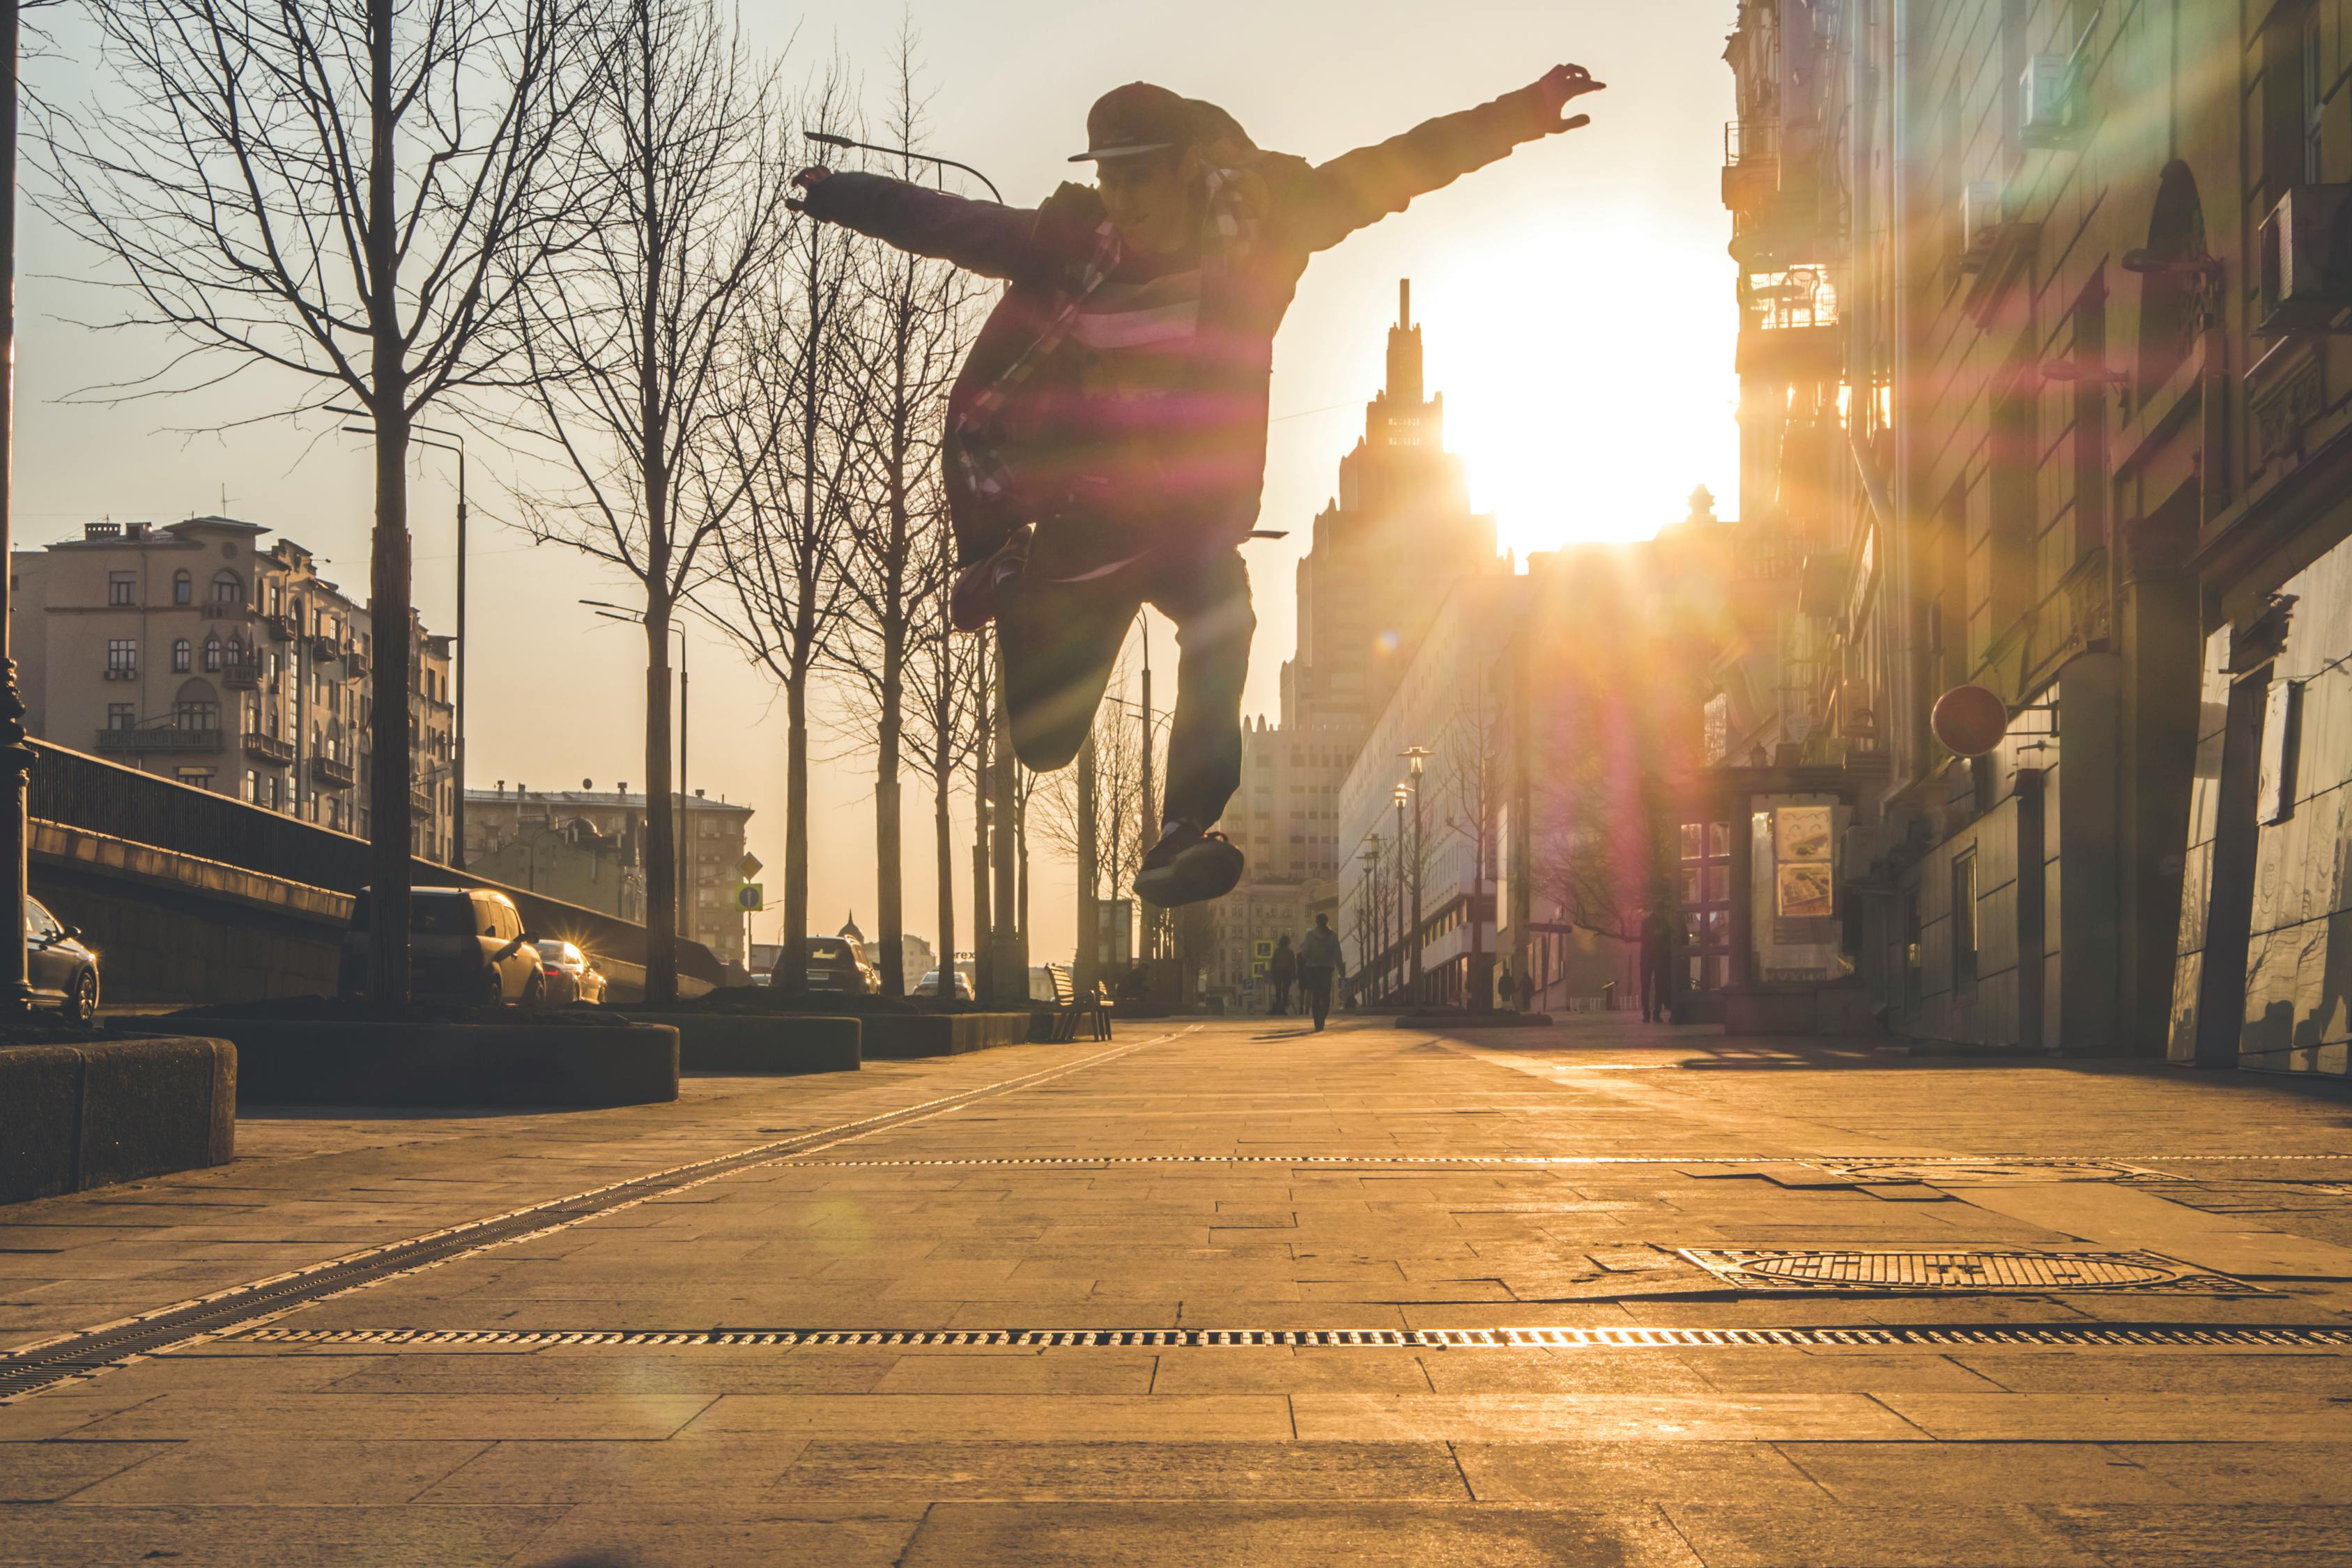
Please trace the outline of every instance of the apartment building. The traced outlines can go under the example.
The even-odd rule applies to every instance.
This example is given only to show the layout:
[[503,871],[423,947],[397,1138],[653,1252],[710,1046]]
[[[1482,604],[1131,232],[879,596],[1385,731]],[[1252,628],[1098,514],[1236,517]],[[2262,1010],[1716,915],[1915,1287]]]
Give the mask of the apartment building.
[[[320,574],[311,552],[252,522],[209,515],[159,527],[144,522],[91,522],[76,538],[14,554],[11,635],[33,734],[355,836],[370,831],[373,627],[366,608]],[[450,638],[429,635],[412,615],[412,703],[408,737],[415,782],[412,807],[415,852],[446,860],[454,820]]]

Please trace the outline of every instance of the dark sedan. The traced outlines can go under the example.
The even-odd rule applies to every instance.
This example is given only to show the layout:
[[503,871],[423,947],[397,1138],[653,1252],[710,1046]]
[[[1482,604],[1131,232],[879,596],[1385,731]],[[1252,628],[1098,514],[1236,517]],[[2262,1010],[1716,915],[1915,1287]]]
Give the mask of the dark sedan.
[[86,1023],[95,1017],[100,995],[99,956],[80,942],[80,931],[58,921],[45,906],[28,895],[25,906],[25,936],[28,982],[35,1002],[55,1004],[68,1019]]

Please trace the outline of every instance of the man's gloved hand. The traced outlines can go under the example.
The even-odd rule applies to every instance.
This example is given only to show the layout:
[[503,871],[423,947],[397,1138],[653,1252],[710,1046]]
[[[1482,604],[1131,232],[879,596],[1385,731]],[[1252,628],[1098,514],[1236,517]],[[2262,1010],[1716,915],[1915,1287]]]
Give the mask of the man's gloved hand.
[[1579,96],[1603,89],[1607,84],[1594,79],[1587,68],[1571,63],[1556,66],[1528,89],[1541,110],[1540,128],[1547,133],[1580,128],[1590,123],[1590,116],[1581,113],[1563,120],[1560,112]]
[[[829,177],[831,171],[824,166],[811,166],[800,170],[792,179],[791,184],[806,194]],[[797,212],[807,211],[805,200],[787,200],[788,210]]]

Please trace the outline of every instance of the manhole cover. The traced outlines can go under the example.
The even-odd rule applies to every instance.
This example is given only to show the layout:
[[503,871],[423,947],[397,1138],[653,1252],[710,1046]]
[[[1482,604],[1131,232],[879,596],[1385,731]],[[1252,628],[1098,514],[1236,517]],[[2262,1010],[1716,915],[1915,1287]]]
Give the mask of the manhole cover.
[[1688,1248],[1681,1255],[1728,1283],[1755,1289],[1885,1290],[1914,1293],[2098,1291],[2158,1291],[2205,1294],[2257,1293],[2257,1287],[2151,1252],[2053,1252],[2005,1249],[1885,1251],[1857,1249],[1734,1249]]
[[2179,1180],[2163,1173],[2116,1161],[2053,1159],[1923,1160],[1852,1158],[1808,1162],[1834,1176],[1862,1184],[1918,1183],[1943,1187],[2076,1182],[2163,1182]]

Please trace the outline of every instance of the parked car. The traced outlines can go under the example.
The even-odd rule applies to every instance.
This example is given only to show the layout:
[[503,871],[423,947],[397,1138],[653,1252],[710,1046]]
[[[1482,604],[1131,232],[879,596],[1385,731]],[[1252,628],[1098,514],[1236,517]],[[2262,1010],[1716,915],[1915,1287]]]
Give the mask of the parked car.
[[86,1024],[95,1016],[100,994],[99,956],[80,942],[80,931],[58,921],[40,901],[28,896],[25,903],[25,935],[28,984],[36,1002],[55,1002],[68,1020]]
[[[840,937],[811,937],[805,941],[807,991],[862,995],[878,993],[879,978],[857,942]],[[778,971],[789,960],[789,944],[777,960]],[[780,976],[772,971],[772,985]]]
[[595,965],[592,957],[575,945],[559,939],[541,939],[535,943],[541,959],[541,971],[545,985],[545,999],[550,1005],[574,1002],[593,1004],[604,1002],[609,980]]
[[[514,903],[504,893],[481,888],[425,888],[413,889],[411,909],[412,993],[418,998],[451,999],[486,1005],[516,1004],[536,1007],[546,1000],[547,987],[541,953]],[[352,917],[341,951],[339,990],[346,998],[366,995],[373,895],[363,888],[356,897]]]
[[[976,999],[971,978],[961,971],[956,971],[953,975],[950,993],[952,999],[969,1001]],[[935,996],[939,994],[940,972],[935,968],[925,973],[912,994]]]

